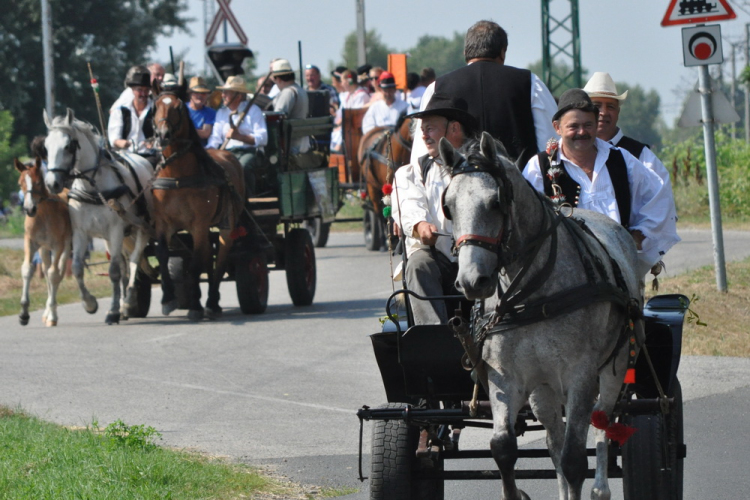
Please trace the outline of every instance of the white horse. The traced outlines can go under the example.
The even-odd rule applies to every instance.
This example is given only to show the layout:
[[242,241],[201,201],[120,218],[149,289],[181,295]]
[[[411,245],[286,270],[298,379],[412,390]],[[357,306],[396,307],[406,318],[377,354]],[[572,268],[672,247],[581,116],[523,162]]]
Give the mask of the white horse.
[[[48,172],[44,180],[51,193],[59,193],[68,181],[73,180],[68,198],[73,232],[73,273],[77,280],[85,310],[93,315],[98,308],[96,298],[91,295],[84,283],[84,257],[91,237],[97,237],[105,239],[110,256],[109,275],[113,289],[111,308],[106,317],[106,324],[119,323],[122,300],[125,320],[128,316],[128,309],[137,306],[135,282],[136,271],[149,240],[148,231],[132,222],[147,215],[153,206],[150,190],[143,190],[153,175],[153,169],[147,160],[139,156],[123,154],[129,165],[123,165],[102,148],[102,140],[91,125],[74,118],[73,110],[68,109],[66,116],[56,117],[51,122],[45,111],[43,119],[49,131],[45,143],[48,154]],[[123,267],[123,242],[127,232],[134,238],[128,267]],[[115,200],[123,206],[131,218],[128,222],[104,201]],[[120,280],[127,284],[124,302],[120,286]]]
[[[518,454],[514,425],[519,411],[527,401],[547,431],[547,443],[557,474],[560,499],[579,500],[587,469],[586,439],[593,410],[602,411],[611,419],[621,390],[631,350],[635,351],[644,337],[640,313],[642,306],[636,270],[636,248],[627,230],[604,215],[578,209],[570,219],[556,213],[550,201],[535,191],[523,178],[517,167],[497,152],[497,145],[486,132],[479,143],[469,147],[467,158],[457,153],[447,141],[441,139],[440,150],[446,165],[452,166],[453,178],[445,193],[444,209],[453,221],[453,232],[459,252],[457,286],[469,299],[490,299],[499,284],[498,297],[487,301],[486,326],[480,330],[481,360],[477,355],[477,372],[488,393],[494,418],[491,451],[502,475],[503,500],[521,500],[529,497],[515,485],[514,466]],[[607,472],[608,439],[603,430],[595,429],[597,464],[592,499],[610,499]]]

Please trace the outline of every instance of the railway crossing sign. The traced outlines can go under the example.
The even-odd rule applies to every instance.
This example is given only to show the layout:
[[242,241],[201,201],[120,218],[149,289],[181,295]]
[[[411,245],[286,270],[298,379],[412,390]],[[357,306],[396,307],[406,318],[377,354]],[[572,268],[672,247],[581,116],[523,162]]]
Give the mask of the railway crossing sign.
[[682,34],[684,65],[687,67],[714,64],[719,64],[723,62],[723,55],[721,39],[721,31],[719,25],[710,25],[708,26],[687,27],[682,29]]
[[661,23],[663,27],[682,24],[693,24],[732,19],[737,18],[735,13],[726,0],[717,0],[713,3],[712,0],[680,0],[678,5],[678,0],[671,0],[670,4]]
[[226,21],[231,25],[237,36],[241,44],[247,45],[247,37],[245,34],[236,18],[230,9],[229,4],[232,0],[217,0],[219,8],[209,29],[206,34],[205,43],[206,46],[213,44],[217,32],[222,23]]

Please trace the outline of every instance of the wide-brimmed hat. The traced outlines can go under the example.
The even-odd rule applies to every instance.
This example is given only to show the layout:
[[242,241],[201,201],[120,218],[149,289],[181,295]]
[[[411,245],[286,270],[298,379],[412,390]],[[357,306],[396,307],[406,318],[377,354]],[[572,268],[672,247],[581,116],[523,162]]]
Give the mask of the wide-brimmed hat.
[[615,83],[609,74],[605,72],[595,72],[583,89],[591,98],[598,97],[610,98],[622,101],[627,98],[628,91],[618,95]]
[[393,74],[387,71],[383,71],[378,78],[378,82],[381,88],[395,88],[396,86],[395,78]]
[[334,69],[336,70],[331,71],[331,76],[340,80],[345,72],[349,69],[344,66],[338,66]]
[[290,74],[295,73],[289,61],[285,59],[278,59],[273,61],[271,67],[272,74],[275,76]]
[[151,74],[146,68],[138,66],[139,67],[134,67],[129,70],[125,80],[125,85],[129,87],[136,86],[142,86],[151,87]]
[[169,73],[165,73],[161,84],[163,89],[168,90],[176,88],[179,84],[177,77],[173,74]]
[[554,115],[552,121],[556,121],[568,111],[575,109],[593,113],[598,117],[598,110],[591,100],[588,94],[583,89],[569,89],[560,96],[558,104],[558,110]]
[[471,134],[478,129],[478,121],[473,115],[468,112],[468,104],[466,100],[462,98],[456,98],[441,94],[435,93],[431,98],[426,107],[423,111],[417,112],[406,116],[410,118],[421,118],[429,116],[441,116],[446,118],[451,121],[457,121],[463,126],[467,135]]
[[212,91],[208,87],[206,80],[202,77],[198,76],[195,76],[190,79],[189,84],[189,91],[197,93],[209,93]]
[[245,79],[240,76],[229,76],[223,86],[216,87],[217,90],[226,90],[238,92],[243,93],[247,93],[251,92],[247,88]]

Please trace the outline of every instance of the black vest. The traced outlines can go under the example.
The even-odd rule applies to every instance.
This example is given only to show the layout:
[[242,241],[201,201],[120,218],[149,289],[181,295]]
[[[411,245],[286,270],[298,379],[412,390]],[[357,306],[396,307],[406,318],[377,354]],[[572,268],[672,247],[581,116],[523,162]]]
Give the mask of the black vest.
[[[127,139],[131,129],[131,112],[128,107],[122,106],[120,109],[122,113],[123,126],[120,139]],[[146,139],[153,137],[154,133],[153,126],[153,105],[147,112],[143,125],[143,131]]]
[[516,161],[520,157],[520,164],[524,165],[538,151],[531,105],[531,87],[532,75],[530,71],[486,61],[478,61],[438,78],[435,85],[435,92],[455,98],[463,98],[468,104],[468,111],[479,121],[480,131],[486,131],[503,143],[512,160]]
[[[606,164],[607,169],[611,179],[614,190],[622,225],[628,228],[631,211],[631,194],[626,165],[622,153],[616,149],[611,149]],[[566,202],[574,207],[578,206],[580,190],[580,185],[568,175],[564,174],[559,177],[557,182],[566,198]],[[552,183],[547,174],[550,167],[550,162],[546,152],[541,152],[537,155],[542,173],[545,193],[550,198],[553,194]]]
[[623,136],[619,142],[615,146],[622,148],[626,150],[630,153],[636,158],[639,159],[642,152],[644,148],[648,147],[647,145],[629,137]]
[[426,178],[428,174],[429,170],[430,170],[434,163],[434,159],[428,154],[419,157],[418,162],[420,166],[421,170],[421,176],[422,184],[426,186]]

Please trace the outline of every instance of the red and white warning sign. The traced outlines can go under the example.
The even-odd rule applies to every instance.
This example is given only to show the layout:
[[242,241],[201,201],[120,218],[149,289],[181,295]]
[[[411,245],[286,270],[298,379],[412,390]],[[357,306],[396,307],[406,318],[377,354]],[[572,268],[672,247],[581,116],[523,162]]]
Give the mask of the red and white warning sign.
[[708,26],[687,27],[682,30],[683,49],[684,63],[686,67],[713,64],[719,64],[723,62],[723,54],[721,40],[721,33],[719,25],[710,25]]
[[661,23],[662,26],[669,26],[683,24],[693,24],[732,19],[736,18],[736,14],[729,5],[727,0],[671,0],[666,13]]
[[229,7],[229,2],[232,0],[217,0],[219,8],[211,25],[206,34],[205,43],[207,46],[212,44],[215,38],[217,31],[224,21],[227,21],[231,26],[235,32],[241,44],[246,45],[247,43],[247,38],[239,23]]

